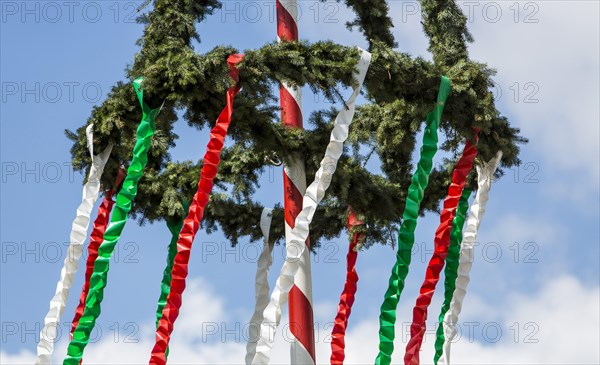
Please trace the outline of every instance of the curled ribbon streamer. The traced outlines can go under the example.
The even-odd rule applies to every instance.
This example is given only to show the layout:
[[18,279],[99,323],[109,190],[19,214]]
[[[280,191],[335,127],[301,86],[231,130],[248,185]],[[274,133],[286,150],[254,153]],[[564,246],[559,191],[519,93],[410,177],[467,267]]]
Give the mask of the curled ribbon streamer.
[[434,243],[434,251],[426,270],[426,275],[413,309],[413,321],[411,325],[411,336],[407,345],[404,359],[405,365],[418,365],[420,361],[419,354],[426,328],[427,311],[430,304],[442,271],[450,243],[450,234],[457,207],[465,185],[467,175],[471,171],[477,152],[476,146],[478,136],[476,131],[475,137],[476,143],[472,144],[468,140],[462,154],[454,169],[452,178],[440,217],[440,224],[435,234]]
[[438,321],[439,325],[436,332],[435,352],[434,363],[437,365],[438,360],[442,353],[442,349],[445,339],[443,331],[443,320],[445,315],[449,308],[450,304],[455,288],[455,283],[457,274],[460,250],[460,244],[462,240],[462,229],[464,225],[468,208],[468,200],[472,192],[470,189],[464,189],[460,199],[452,227],[452,231],[450,237],[450,245],[448,250],[448,254],[446,258],[445,277],[444,286],[445,284],[444,299]]
[[[170,291],[172,276],[172,268],[174,263],[174,259],[177,253],[177,242],[181,229],[183,226],[183,216],[181,219],[174,221],[167,221],[167,226],[172,235],[172,237],[168,247],[167,263],[163,272],[163,277],[161,283],[161,293],[159,297],[156,315],[156,327],[159,321],[162,316],[162,310],[166,304],[166,300]],[[189,207],[188,203],[184,201],[184,210],[187,214]]]
[[110,259],[123,230],[134,199],[137,194],[137,186],[148,160],[148,152],[150,148],[151,139],[155,132],[155,125],[154,121],[161,108],[151,109],[143,101],[143,90],[141,86],[143,78],[138,78],[133,83],[138,98],[142,107],[143,116],[136,133],[137,138],[133,151],[133,156],[121,189],[117,195],[114,211],[109,225],[104,235],[104,240],[98,250],[98,256],[94,265],[94,271],[90,279],[90,289],[86,299],[84,312],[77,327],[73,333],[73,338],[68,345],[67,356],[63,361],[63,365],[77,365],[83,356],[83,352],[89,341],[91,332],[101,311],[101,305],[107,281]]
[[408,273],[411,260],[411,251],[414,244],[414,234],[417,223],[419,208],[424,196],[424,192],[428,184],[430,173],[432,169],[433,158],[437,151],[438,136],[437,132],[444,106],[451,89],[451,84],[448,78],[442,75],[438,95],[437,102],[433,110],[426,116],[426,123],[420,155],[416,170],[412,177],[411,183],[408,190],[403,215],[403,219],[398,236],[398,249],[395,262],[389,279],[389,286],[384,296],[384,300],[381,306],[379,320],[380,324],[379,335],[379,351],[375,363],[389,365],[394,348],[396,311],[400,296]]
[[89,125],[86,129],[86,134],[88,142],[88,147],[92,161],[87,182],[83,187],[82,200],[77,210],[76,216],[72,224],[70,235],[70,242],[54,295],[50,302],[49,310],[45,317],[44,326],[40,334],[40,340],[37,346],[37,355],[36,364],[47,365],[52,364],[52,355],[59,325],[73,282],[83,250],[83,244],[86,238],[92,209],[99,195],[100,183],[100,178],[112,150],[112,142],[96,157],[93,150],[93,125]]
[[[349,317],[351,313],[352,306],[355,300],[355,294],[357,290],[358,275],[355,269],[355,265],[357,260],[358,252],[356,251],[358,243],[362,235],[356,231],[353,235],[349,248],[347,256],[347,269],[346,280],[343,291],[340,298],[337,315],[334,321],[334,326],[332,330],[332,336],[331,345],[332,353],[330,359],[331,365],[342,365],[345,358],[345,335]],[[347,224],[349,233],[353,227],[363,224],[356,217],[354,213],[350,212]]]
[[260,334],[256,348],[256,353],[250,364],[268,364],[270,359],[270,352],[274,339],[273,335],[281,319],[281,307],[286,303],[289,292],[294,283],[294,277],[299,269],[299,262],[306,248],[305,242],[309,234],[309,226],[318,204],[322,200],[329,185],[339,159],[343,152],[343,142],[347,139],[349,128],[355,112],[355,101],[358,96],[371,60],[371,54],[359,48],[361,55],[357,67],[357,71],[354,75],[354,91],[346,103],[346,107],[342,109],[336,117],[330,140],[313,182],[307,189],[303,197],[302,209],[296,218],[294,227],[290,232],[291,239],[287,241],[286,252],[286,258],[272,293],[270,301],[263,313],[263,320],[260,327]]
[[272,261],[272,256],[273,244],[269,244],[269,235],[272,218],[272,208],[264,208],[261,215],[260,226],[264,240],[264,247],[257,263],[257,269],[255,279],[255,309],[250,321],[249,332],[249,340],[246,347],[246,354],[245,358],[246,364],[250,364],[256,352],[256,347],[260,330],[260,325],[263,319],[263,312],[269,302],[269,294],[270,290],[268,280],[268,274]]
[[[85,308],[85,303],[90,285],[90,279],[93,272],[95,261],[98,255],[98,249],[104,238],[104,234],[108,224],[110,213],[114,204],[112,198],[114,194],[114,190],[110,189],[106,193],[98,209],[97,216],[93,224],[93,228],[90,237],[90,242],[88,246],[88,257],[86,263],[86,269],[84,283],[80,296],[80,300],[75,312],[71,327],[70,336],[71,339]],[[118,187],[121,183],[124,177],[123,169],[119,168],[118,174],[114,186]]]
[[217,173],[220,161],[220,156],[233,112],[233,99],[240,89],[238,82],[238,72],[236,65],[243,59],[243,55],[230,55],[228,59],[230,77],[237,83],[227,91],[227,104],[218,117],[215,125],[210,133],[210,139],[208,143],[198,185],[198,189],[192,200],[187,217],[185,219],[177,241],[177,250],[172,271],[171,288],[167,298],[167,302],[164,308],[156,330],[156,341],[151,353],[150,364],[166,364],[167,358],[166,353],[172,331],[182,303],[182,295],[186,285],[185,281],[188,274],[188,264],[193,241],[198,230],[213,186],[213,180]]
[[[156,313],[156,321],[155,325],[157,329],[159,322],[162,316],[162,312],[166,304],[168,295],[170,291],[172,278],[172,274],[171,274],[174,263],[174,259],[177,253],[177,243],[180,231],[183,225],[183,216],[178,220],[167,221],[167,226],[172,235],[171,241],[168,246],[168,253],[165,268],[163,272],[163,277],[161,283],[161,293],[159,297]],[[189,207],[189,203],[185,200],[183,203],[184,210],[187,214]],[[169,349],[167,348],[165,355],[168,357]]]
[[495,157],[481,167],[477,165],[476,169],[478,174],[478,189],[472,204],[461,244],[458,269],[454,292],[449,309],[446,313],[443,321],[445,341],[443,347],[443,352],[438,363],[445,364],[450,364],[450,350],[452,341],[456,335],[456,325],[458,321],[458,317],[461,311],[468,284],[470,280],[469,276],[473,260],[473,250],[479,227],[481,223],[489,197],[493,176],[497,168],[502,156],[502,151],[498,151]]

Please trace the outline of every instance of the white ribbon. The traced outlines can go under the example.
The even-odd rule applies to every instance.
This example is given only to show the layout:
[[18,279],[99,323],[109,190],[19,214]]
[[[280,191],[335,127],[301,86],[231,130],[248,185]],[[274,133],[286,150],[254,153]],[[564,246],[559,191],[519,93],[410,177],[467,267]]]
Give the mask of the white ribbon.
[[286,259],[282,267],[280,275],[277,280],[269,303],[263,313],[263,320],[260,327],[260,334],[256,348],[256,353],[248,364],[268,364],[270,359],[270,351],[273,344],[275,331],[281,321],[281,308],[286,302],[290,291],[294,283],[294,277],[299,268],[299,261],[306,248],[306,243],[309,233],[309,226],[319,203],[323,198],[337,166],[337,163],[343,152],[343,143],[347,139],[350,125],[354,116],[356,99],[359,94],[371,60],[371,54],[359,48],[361,55],[357,67],[358,72],[354,74],[354,86],[353,93],[337,116],[332,130],[330,140],[313,182],[307,189],[303,197],[303,207],[295,221],[295,226],[286,245]]
[[246,354],[245,358],[246,364],[250,364],[256,352],[256,348],[260,331],[260,325],[263,320],[263,312],[269,302],[269,294],[270,290],[268,280],[268,274],[272,261],[272,256],[273,244],[269,244],[269,235],[272,218],[272,208],[264,208],[260,220],[260,226],[264,239],[264,248],[258,260],[255,283],[255,310],[249,325],[249,340],[246,347]]
[[463,233],[463,238],[461,244],[458,271],[455,288],[451,301],[450,306],[444,317],[443,326],[445,340],[442,354],[438,362],[440,364],[450,364],[450,352],[451,344],[457,333],[456,326],[468,285],[470,280],[469,276],[472,266],[474,245],[488,199],[493,177],[502,156],[502,151],[498,151],[495,157],[481,167],[477,165],[478,181],[478,190],[471,206],[466,228]]
[[83,188],[82,201],[77,210],[77,214],[72,224],[70,235],[70,242],[55,293],[50,302],[50,307],[45,317],[45,323],[40,335],[40,340],[37,347],[37,357],[36,364],[43,365],[48,365],[52,363],[52,355],[59,325],[75,275],[78,269],[78,265],[83,249],[83,244],[87,236],[91,212],[99,194],[100,184],[100,178],[112,150],[112,142],[97,157],[93,153],[93,125],[89,125],[86,129],[88,147],[92,161],[87,181]]

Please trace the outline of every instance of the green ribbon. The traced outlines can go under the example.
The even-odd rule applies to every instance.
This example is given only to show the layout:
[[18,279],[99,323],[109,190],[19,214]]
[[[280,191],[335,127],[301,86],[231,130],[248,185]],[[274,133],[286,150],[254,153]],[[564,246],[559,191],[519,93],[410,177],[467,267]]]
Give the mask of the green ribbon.
[[137,138],[133,151],[133,157],[121,189],[117,196],[110,223],[104,235],[104,240],[98,251],[98,257],[94,265],[94,270],[90,280],[90,289],[86,300],[84,313],[78,325],[73,334],[73,338],[68,346],[67,357],[63,360],[63,365],[79,365],[84,350],[89,342],[91,333],[100,314],[104,291],[106,286],[110,259],[126,223],[127,217],[132,207],[132,202],[137,194],[138,183],[143,174],[143,170],[148,161],[148,153],[151,143],[151,139],[156,129],[154,120],[162,108],[151,109],[143,101],[143,89],[141,85],[143,78],[139,78],[134,81],[134,88],[141,105],[143,116],[136,133]]
[[466,219],[466,215],[468,208],[468,200],[472,191],[469,189],[464,189],[460,198],[454,219],[452,225],[452,231],[450,237],[450,243],[446,260],[445,273],[445,280],[444,284],[445,288],[444,296],[444,300],[439,318],[439,324],[436,333],[434,364],[436,365],[443,352],[443,345],[445,341],[443,326],[444,317],[450,306],[454,291],[456,287],[456,280],[458,273],[460,251],[460,247],[462,239],[462,230]]
[[451,81],[442,75],[436,106],[426,117],[426,125],[417,169],[413,175],[408,191],[403,214],[403,219],[398,236],[398,250],[389,280],[389,285],[384,297],[379,318],[380,325],[379,334],[379,352],[375,364],[389,365],[394,348],[396,310],[409,268],[412,248],[414,244],[414,233],[416,228],[419,210],[433,165],[433,158],[437,151],[438,136],[437,132],[446,100],[451,90]]
[[[184,221],[184,219],[187,214],[189,207],[189,202],[185,200],[182,202],[185,214],[178,220],[167,220],[167,226],[172,235],[168,248],[167,262],[164,270],[161,285],[161,293],[158,300],[158,304],[156,312],[156,327],[158,327],[159,322],[162,317],[162,313],[167,301],[168,296],[170,292],[172,277],[172,271],[176,254],[177,254],[177,243]],[[167,347],[166,355],[168,356],[169,349]]]

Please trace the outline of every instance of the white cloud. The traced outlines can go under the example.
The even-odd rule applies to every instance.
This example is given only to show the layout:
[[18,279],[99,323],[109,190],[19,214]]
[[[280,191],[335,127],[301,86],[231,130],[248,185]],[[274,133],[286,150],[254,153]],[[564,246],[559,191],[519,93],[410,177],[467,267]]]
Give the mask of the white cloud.
[[31,364],[35,363],[35,358],[34,354],[29,351],[25,350],[21,350],[15,354],[10,354],[2,350],[0,353],[0,364]]
[[[572,276],[564,275],[549,279],[536,293],[508,292],[493,302],[486,302],[473,293],[468,296],[464,307],[463,323],[460,340],[452,347],[452,357],[455,363],[466,364],[526,363],[530,364],[547,363],[576,364],[598,363],[600,359],[598,351],[600,318],[598,313],[600,294],[600,287],[587,287]],[[227,318],[229,308],[240,303],[225,303],[203,279],[190,280],[189,290],[186,294],[185,304],[177,323],[171,346],[170,364],[208,363],[213,364],[236,364],[243,363],[246,342],[233,339],[235,335],[229,334],[226,341],[220,341],[221,334],[216,336],[216,341],[202,341],[203,321],[220,323]],[[85,363],[120,364],[124,363],[135,364],[144,363],[148,360],[153,341],[151,331],[144,331],[140,343],[125,343],[104,339],[88,347],[85,356]],[[378,318],[359,319],[351,318],[346,343],[348,364],[359,364],[372,363],[376,355],[378,339]],[[317,362],[325,364],[329,362],[330,348],[327,328],[320,325],[317,346]],[[272,364],[284,364],[289,362],[288,346],[279,329],[272,355]],[[34,361],[34,354],[23,350],[16,354],[1,353],[0,362],[5,365],[30,363]],[[433,356],[434,332],[429,330],[421,354],[422,363],[429,364]],[[406,335],[398,331],[394,362],[402,363]],[[413,301],[399,307],[399,323],[403,313],[408,313]],[[57,348],[56,359],[62,358],[67,343],[62,342]],[[435,320],[437,306],[432,306],[431,319]],[[464,322],[476,322],[470,332]],[[483,320],[479,315],[487,312],[491,316]],[[229,329],[234,328],[233,319],[228,319]],[[434,328],[431,320],[427,328]]]
[[565,238],[563,233],[559,230],[557,224],[553,220],[555,216],[547,217],[542,214],[531,216],[512,211],[496,217],[485,217],[486,224],[482,226],[480,237],[487,242],[493,241],[497,242],[504,248],[508,247],[515,242],[523,243],[528,242],[534,242],[540,245],[549,245],[561,242]]
[[[461,363],[522,363],[535,364],[539,363],[576,364],[598,363],[600,359],[597,344],[599,340],[598,328],[600,321],[598,312],[600,291],[598,287],[593,288],[587,287],[572,276],[562,276],[552,279],[536,294],[509,294],[495,303],[485,303],[486,311],[497,313],[500,317],[500,326],[504,332],[502,338],[495,344],[459,342],[453,346],[453,358]],[[468,313],[471,303],[469,298],[465,309]]]
[[[554,192],[556,184],[579,184],[597,191],[599,173],[599,97],[599,23],[598,19],[599,3],[586,1],[542,2],[533,3],[539,10],[533,18],[538,23],[525,23],[522,18],[515,24],[513,7],[519,6],[523,16],[525,3],[501,3],[505,15],[496,23],[487,22],[479,15],[470,27],[476,41],[470,48],[473,58],[486,62],[499,71],[496,79],[502,90],[500,109],[510,116],[513,123],[521,128],[524,135],[530,139],[529,147],[544,161],[537,161],[545,171],[544,186]],[[525,99],[529,94],[540,102],[524,103]],[[573,179],[564,179],[572,173]],[[519,94],[516,100],[515,92],[518,88]]]

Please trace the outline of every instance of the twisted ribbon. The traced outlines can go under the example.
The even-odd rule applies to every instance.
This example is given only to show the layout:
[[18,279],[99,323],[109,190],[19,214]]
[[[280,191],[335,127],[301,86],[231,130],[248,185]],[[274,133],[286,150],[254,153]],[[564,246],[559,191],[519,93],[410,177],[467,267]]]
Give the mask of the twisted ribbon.
[[255,309],[250,321],[249,330],[249,340],[246,347],[246,352],[245,361],[249,365],[256,352],[256,347],[260,333],[260,325],[263,319],[263,312],[269,301],[269,291],[268,274],[272,261],[272,256],[273,244],[269,244],[269,235],[272,218],[272,208],[264,208],[261,215],[260,226],[264,240],[264,247],[257,263],[257,269],[255,279]]
[[[337,315],[334,321],[334,326],[332,330],[332,338],[331,345],[332,353],[330,359],[331,365],[342,365],[345,358],[345,335],[348,322],[357,289],[358,276],[355,267],[358,254],[357,247],[362,235],[358,232],[354,232],[347,254],[347,268],[346,281],[339,302]],[[357,218],[353,212],[350,212],[347,224],[349,233],[353,227],[363,224]]]
[[[180,231],[183,225],[183,216],[181,219],[175,220],[167,220],[167,226],[172,235],[171,241],[168,246],[168,251],[165,269],[163,271],[163,275],[161,283],[161,291],[158,302],[156,313],[156,321],[155,325],[157,329],[162,316],[162,312],[166,304],[168,295],[170,291],[172,278],[172,274],[171,274],[174,263],[174,259],[177,253],[177,243]],[[184,212],[187,214],[189,207],[189,202],[183,201]],[[168,358],[169,351],[168,347],[165,354]]]
[[389,365],[394,348],[396,310],[409,268],[411,260],[411,251],[414,244],[414,234],[417,223],[419,208],[424,196],[424,192],[428,184],[430,173],[432,169],[432,161],[437,149],[438,137],[437,132],[444,106],[451,89],[451,84],[448,78],[442,75],[438,95],[437,102],[433,110],[426,116],[426,123],[420,155],[416,170],[412,177],[411,183],[408,190],[403,215],[403,219],[398,236],[398,249],[395,262],[389,280],[389,285],[384,297],[379,316],[380,327],[379,332],[379,352],[375,361],[376,364]]
[[443,319],[450,306],[450,304],[455,288],[455,282],[457,277],[460,249],[460,244],[462,240],[462,230],[466,219],[466,215],[468,207],[468,200],[472,192],[470,189],[464,189],[460,199],[455,217],[453,223],[450,238],[450,245],[448,250],[448,254],[446,258],[445,277],[444,286],[445,284],[444,299],[438,321],[440,321],[436,332],[435,353],[434,363],[437,364],[438,360],[442,353],[442,348],[445,340],[443,328]]
[[[73,339],[73,333],[79,323],[79,321],[84,312],[85,304],[90,285],[90,279],[93,272],[95,261],[98,255],[98,248],[103,241],[109,218],[114,202],[112,198],[114,194],[114,189],[110,189],[106,193],[98,209],[97,216],[93,224],[93,228],[90,237],[90,242],[88,246],[88,255],[86,263],[86,269],[84,282],[79,301],[71,326],[70,339]],[[124,172],[120,167],[114,184],[116,190],[124,179]]]
[[294,283],[294,277],[300,268],[299,262],[306,248],[305,242],[309,233],[309,227],[319,202],[322,200],[334,174],[339,159],[343,152],[343,144],[348,136],[349,127],[354,116],[356,99],[360,92],[372,55],[360,48],[361,55],[357,67],[357,71],[354,75],[354,88],[352,94],[346,103],[346,107],[342,109],[336,117],[329,142],[319,168],[315,175],[315,181],[307,188],[303,198],[302,209],[296,218],[294,227],[290,232],[290,239],[286,245],[286,258],[272,293],[270,301],[263,313],[263,319],[260,329],[260,334],[256,348],[256,353],[250,364],[268,364],[270,359],[270,350],[273,345],[275,331],[281,321],[281,307],[286,303],[289,292]]
[[[434,240],[434,252],[428,264],[426,271],[426,276],[422,285],[413,310],[413,321],[411,325],[411,336],[406,348],[404,360],[406,365],[419,365],[419,354],[426,328],[427,311],[430,304],[442,271],[450,243],[450,234],[458,203],[466,182],[466,177],[472,168],[474,159],[477,155],[476,145],[467,141],[462,155],[454,169],[451,183],[448,190],[448,194],[443,204],[443,208],[440,217],[440,224],[437,229]],[[477,135],[478,131],[475,132],[476,144],[478,142]]]
[[73,282],[83,250],[83,244],[86,238],[89,225],[91,212],[99,194],[100,180],[106,163],[112,150],[112,142],[98,155],[94,156],[93,145],[93,125],[89,125],[86,129],[86,133],[89,152],[92,160],[87,181],[83,188],[82,199],[73,222],[70,234],[70,242],[54,295],[50,302],[49,310],[45,317],[44,326],[40,334],[40,340],[37,346],[37,355],[36,364],[43,365],[48,365],[52,363],[52,356],[59,326]]
[[478,177],[478,189],[473,202],[471,206],[466,228],[464,230],[459,259],[458,274],[455,284],[456,288],[451,301],[449,309],[446,313],[443,321],[445,341],[443,345],[443,352],[439,359],[439,363],[444,364],[450,364],[450,350],[452,341],[456,335],[456,325],[458,321],[458,317],[461,311],[468,284],[470,280],[469,276],[473,260],[473,250],[479,227],[481,223],[489,197],[493,176],[500,162],[502,155],[502,151],[498,151],[497,155],[482,166],[476,166]]
[[100,314],[104,291],[107,281],[110,259],[125,226],[128,214],[132,207],[132,202],[137,194],[137,186],[148,160],[148,152],[150,148],[151,139],[155,132],[155,125],[154,121],[161,108],[152,109],[143,102],[143,89],[141,85],[143,78],[139,78],[134,81],[134,88],[142,108],[142,119],[136,131],[137,138],[133,151],[133,156],[121,189],[117,195],[114,211],[109,225],[104,235],[104,240],[98,250],[98,256],[94,265],[94,271],[90,279],[90,289],[86,299],[85,308],[78,325],[73,333],[73,338],[68,345],[67,356],[63,361],[63,365],[77,365],[81,359],[86,346],[89,342],[90,335]]
[[236,54],[228,57],[229,76],[235,81],[235,85],[229,88],[227,92],[227,104],[218,117],[215,125],[211,130],[198,185],[198,189],[194,196],[177,241],[177,252],[173,261],[171,287],[156,330],[156,341],[151,353],[150,364],[166,364],[167,358],[166,352],[169,344],[171,334],[182,303],[182,295],[186,285],[185,281],[188,274],[188,264],[193,241],[198,230],[213,186],[213,181],[218,171],[220,156],[233,112],[233,99],[240,89],[238,82],[238,72],[236,65],[243,59],[243,55]]

